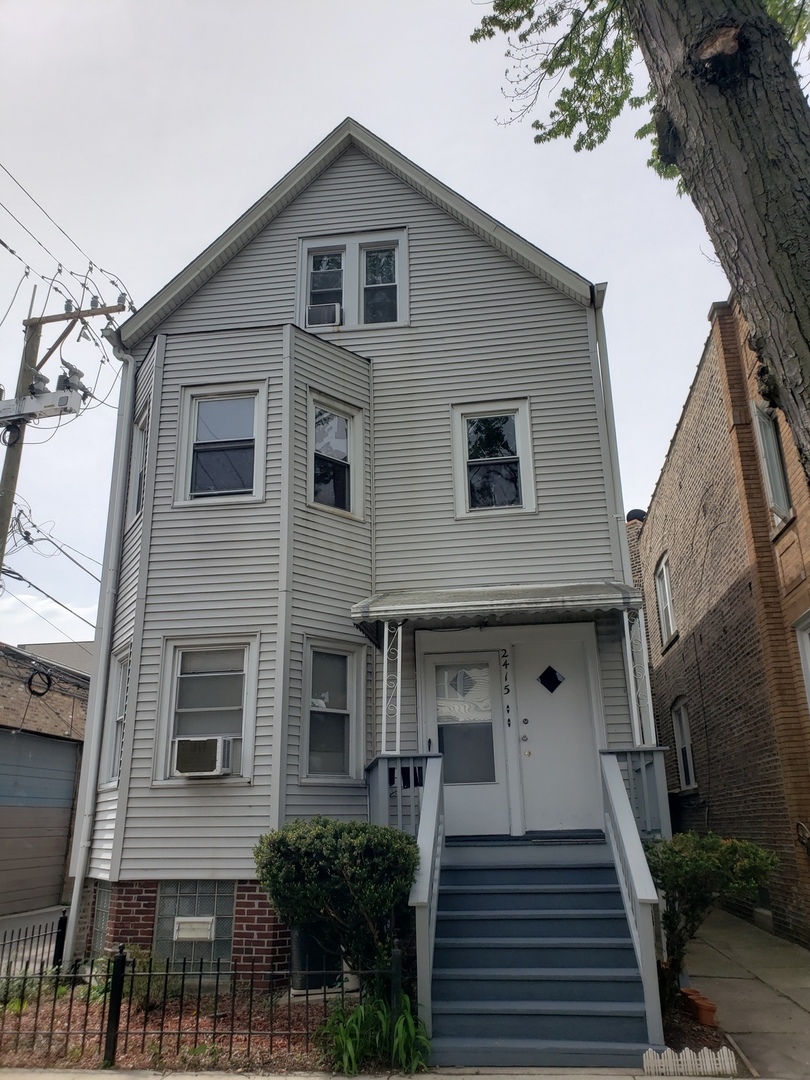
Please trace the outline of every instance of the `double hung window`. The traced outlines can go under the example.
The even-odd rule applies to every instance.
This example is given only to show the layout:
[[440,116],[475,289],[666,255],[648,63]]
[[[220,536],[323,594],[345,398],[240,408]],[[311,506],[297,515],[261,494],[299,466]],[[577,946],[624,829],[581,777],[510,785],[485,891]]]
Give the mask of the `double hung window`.
[[792,513],[792,507],[777,420],[773,412],[759,405],[754,405],[753,409],[756,434],[765,488],[773,525],[776,528],[785,523]]
[[105,737],[106,749],[104,754],[105,768],[104,781],[117,781],[120,774],[129,686],[130,668],[130,659],[128,655],[114,659],[111,668],[107,709],[107,729]]
[[195,498],[224,494],[247,494],[253,492],[255,447],[255,398],[251,395],[197,399],[194,418],[195,430],[192,452],[190,495]]
[[183,649],[178,651],[173,730],[175,773],[180,775],[221,774],[240,771],[244,704],[246,651],[244,647],[231,648]]
[[407,266],[407,235],[404,229],[384,233],[360,234],[303,241],[301,256],[303,275],[301,289],[303,325],[314,329],[338,326],[353,328],[370,325],[400,324],[407,321],[408,305]]
[[674,704],[671,713],[673,725],[673,731],[678,763],[680,786],[683,791],[696,787],[696,783],[693,759],[691,734],[688,713],[685,701],[679,699]]
[[309,435],[310,459],[309,502],[315,505],[349,513],[355,517],[362,517],[363,489],[363,433],[362,410],[350,404],[338,401],[311,391],[309,398]]
[[263,485],[263,446],[266,417],[266,385],[261,383],[230,386],[184,387],[181,394],[180,436],[175,497],[177,502],[200,502],[214,500],[252,499],[261,497]]
[[456,492],[456,510],[458,516],[487,511],[535,510],[535,501],[531,457],[528,401],[454,406],[454,457]]
[[673,604],[669,562],[668,555],[663,555],[655,571],[655,582],[659,621],[662,644],[666,645],[676,634],[677,628]]
[[358,777],[361,764],[359,760],[362,723],[362,659],[366,655],[362,646],[339,646],[324,642],[309,642],[307,654],[307,683],[308,695],[305,775],[312,779],[349,779]]
[[156,761],[156,781],[250,776],[255,725],[258,638],[227,637],[216,639],[190,639],[167,642],[161,690],[158,739],[162,750]]
[[316,407],[315,412],[313,501],[342,510],[351,510],[350,487],[349,433],[350,418],[324,408]]

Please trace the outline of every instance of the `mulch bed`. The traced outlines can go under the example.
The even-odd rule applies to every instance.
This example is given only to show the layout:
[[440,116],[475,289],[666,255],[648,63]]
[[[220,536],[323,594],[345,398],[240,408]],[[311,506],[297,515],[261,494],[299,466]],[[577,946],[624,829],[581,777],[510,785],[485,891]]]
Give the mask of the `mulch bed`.
[[[677,1002],[664,1022],[664,1035],[666,1045],[677,1052],[687,1048],[697,1052],[706,1047],[711,1050],[718,1050],[725,1046],[737,1054],[721,1027],[716,1026],[712,1027],[699,1024],[684,1005]],[[746,1077],[750,1075],[738,1055],[739,1077]]]
[[[181,1005],[174,1000],[147,1010],[123,1003],[115,1063],[116,1068],[196,1070],[218,1068],[284,1071],[321,1068],[324,1062],[313,1037],[325,1014],[324,1000],[289,1001],[257,996],[252,1002],[222,994],[215,1000],[205,997]],[[32,1067],[62,1064],[80,1068],[99,1068],[103,1056],[104,1042],[103,1004],[87,1002],[78,996],[29,1004],[20,1011],[12,1009],[0,1010],[0,1067]]]

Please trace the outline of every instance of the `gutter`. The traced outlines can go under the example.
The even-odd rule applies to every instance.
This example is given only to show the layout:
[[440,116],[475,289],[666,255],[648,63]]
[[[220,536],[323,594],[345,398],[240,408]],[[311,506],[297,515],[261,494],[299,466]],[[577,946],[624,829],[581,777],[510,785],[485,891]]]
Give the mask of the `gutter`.
[[120,552],[124,529],[127,489],[125,478],[134,421],[134,399],[136,368],[134,357],[122,348],[119,332],[104,332],[113,347],[113,355],[125,365],[126,373],[119,400],[103,572],[103,593],[99,610],[95,643],[95,670],[91,680],[86,729],[90,736],[85,742],[79,800],[84,806],[80,832],[74,838],[72,855],[74,882],[66,932],[64,955],[68,961],[73,957],[78,919],[85,879],[89,863],[97,801],[97,792],[104,727],[115,607],[119,582]]

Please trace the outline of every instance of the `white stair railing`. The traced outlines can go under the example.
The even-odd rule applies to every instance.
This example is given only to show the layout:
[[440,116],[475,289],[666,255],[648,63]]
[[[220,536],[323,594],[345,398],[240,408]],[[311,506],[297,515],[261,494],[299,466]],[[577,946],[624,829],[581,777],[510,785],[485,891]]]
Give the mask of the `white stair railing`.
[[418,1015],[424,1024],[428,1037],[432,1035],[432,978],[439,882],[444,844],[444,811],[441,755],[427,758],[425,762],[424,783],[417,841],[420,859],[416,877],[409,896],[409,905],[415,908]]
[[649,870],[633,812],[617,758],[609,753],[600,754],[601,764],[606,838],[614,860],[626,914],[642,981],[649,1041],[654,1048],[663,1047],[664,1042],[657,973],[654,914],[658,904],[658,895]]

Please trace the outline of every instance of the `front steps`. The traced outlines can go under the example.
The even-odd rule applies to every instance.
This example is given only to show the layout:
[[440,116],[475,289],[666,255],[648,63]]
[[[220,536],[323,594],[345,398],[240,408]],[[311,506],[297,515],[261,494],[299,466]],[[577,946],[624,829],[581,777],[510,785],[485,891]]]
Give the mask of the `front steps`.
[[452,842],[442,868],[434,955],[432,1064],[437,1066],[640,1067],[648,1044],[642,986],[616,877],[604,842],[565,844],[560,837],[549,843],[516,843]]

